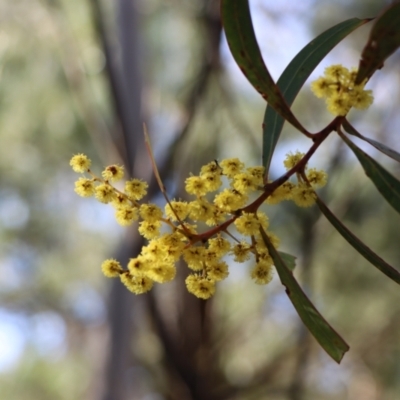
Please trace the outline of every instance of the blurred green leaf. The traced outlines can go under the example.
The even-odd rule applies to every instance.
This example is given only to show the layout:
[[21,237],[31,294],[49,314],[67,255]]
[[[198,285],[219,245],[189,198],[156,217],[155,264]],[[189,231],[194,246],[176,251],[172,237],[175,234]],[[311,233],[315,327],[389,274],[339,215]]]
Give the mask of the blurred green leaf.
[[348,228],[343,225],[329,209],[322,200],[317,197],[317,204],[322,212],[328,220],[334,227],[352,247],[356,250],[372,264],[387,276],[400,285],[400,272],[391,266],[382,259],[368,247],[355,236]]
[[365,78],[370,78],[376,70],[382,68],[385,60],[400,46],[400,3],[397,2],[386,9],[381,15],[377,17],[376,21],[372,29],[367,43],[362,52],[357,76],[355,82],[357,84],[363,82]]
[[396,211],[400,213],[400,181],[399,181],[385,169],[372,158],[364,152],[344,135],[340,136],[352,150],[360,162],[366,174],[372,181],[378,190],[387,201]]
[[299,130],[304,133],[308,133],[305,129],[291,112],[290,108],[286,103],[279,89],[272,78],[264,63],[255,35],[249,7],[248,0],[221,0],[221,7],[222,21],[230,50],[236,62],[245,76],[254,87],[275,111]]
[[278,253],[285,264],[290,271],[292,271],[295,269],[296,265],[296,257],[290,254],[280,251],[278,251]]
[[400,154],[392,149],[383,144],[372,139],[366,137],[361,134],[346,120],[345,119],[342,125],[345,130],[350,134],[351,134],[367,142],[386,155],[396,161],[400,162]]
[[260,231],[264,241],[273,260],[282,284],[286,287],[286,292],[301,319],[310,332],[322,347],[336,362],[340,363],[345,353],[349,350],[349,346],[333,328],[327,322],[318,311],[305,294],[278,252],[274,247],[264,230],[262,228]]
[[[290,108],[301,88],[314,69],[329,52],[343,39],[357,28],[365,24],[370,19],[361,19],[353,18],[338,24],[319,35],[302,49],[289,64],[280,77],[277,83],[277,85]],[[274,150],[282,130],[285,120],[269,105],[267,105],[263,123],[263,164],[268,172]]]

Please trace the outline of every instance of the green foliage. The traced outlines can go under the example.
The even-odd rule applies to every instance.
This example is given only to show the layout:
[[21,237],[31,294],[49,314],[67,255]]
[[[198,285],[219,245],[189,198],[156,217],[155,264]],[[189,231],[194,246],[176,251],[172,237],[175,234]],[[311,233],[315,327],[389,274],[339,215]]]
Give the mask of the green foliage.
[[295,269],[296,265],[296,257],[290,254],[280,251],[278,251],[278,253],[280,257],[284,262],[287,268],[291,271],[292,271]]
[[341,135],[342,138],[355,154],[362,166],[366,174],[371,180],[382,195],[395,210],[400,213],[400,182],[391,174],[371,157],[364,152],[345,136]]
[[397,283],[400,284],[400,273],[381,258],[362,242],[343,225],[335,216],[323,202],[321,199],[317,198],[317,204],[324,215],[335,228],[347,241],[351,245],[373,265],[390,278]]
[[[277,81],[277,85],[281,91],[285,100],[290,107],[300,90],[314,69],[329,52],[342,40],[349,34],[359,27],[365,24],[368,20],[362,20],[355,18],[343,22],[329,29],[318,36],[301,50],[292,60]],[[285,120],[268,103],[264,116],[263,127],[263,164],[268,172],[274,150],[279,139]]]
[[382,68],[386,59],[398,48],[400,47],[400,3],[395,3],[386,9],[377,19],[371,31],[370,37],[365,47],[362,52],[358,72],[356,79],[356,84],[370,78],[376,70]]
[[[282,75],[277,84],[273,81],[263,61],[255,36],[247,0],[221,0],[221,7],[223,24],[232,55],[246,77],[268,103],[264,119],[263,134],[263,165],[268,168],[285,120],[289,122],[303,134],[313,140],[313,144],[303,158],[284,175],[273,183],[267,184],[267,174],[265,190],[274,190],[285,182],[294,172],[307,181],[304,171],[308,160],[331,133],[336,131],[354,153],[368,176],[382,195],[396,211],[400,212],[400,182],[345,136],[341,130],[341,125],[351,133],[365,140],[394,159],[398,159],[398,154],[377,142],[366,139],[353,128],[342,113],[318,133],[310,134],[298,121],[291,111],[290,107],[307,78],[318,64],[331,49],[351,32],[364,24],[367,20],[349,20],[335,26],[312,41],[293,59]],[[332,109],[344,110],[340,102],[347,102],[352,90],[366,78],[370,78],[375,71],[383,66],[383,61],[400,46],[400,4],[394,4],[377,18],[372,28],[370,37],[361,55],[360,66],[355,80],[348,71],[339,66],[334,66],[328,71],[326,80],[322,80],[316,93],[320,98],[324,93],[332,97],[338,103]],[[278,254],[265,233],[261,228],[263,238],[274,261],[282,284],[287,288],[286,292],[304,323],[327,353],[336,361],[340,362],[348,346],[323,318],[305,295],[282,258]],[[361,254],[386,275],[399,284],[400,273],[382,260],[348,230],[329,210],[320,199],[316,199],[321,211],[343,237]],[[339,81],[348,82],[341,87]]]
[[400,153],[399,153],[385,145],[373,139],[365,137],[365,136],[360,134],[346,119],[343,123],[343,127],[348,133],[353,135],[367,142],[384,154],[396,161],[400,162]]
[[349,350],[349,346],[321,315],[305,294],[287,266],[262,228],[261,233],[270,254],[273,260],[282,284],[286,287],[286,292],[297,312],[305,325],[324,349],[336,362],[340,363],[345,353]]
[[221,0],[221,9],[224,28],[232,54],[241,70],[249,81],[274,110],[301,131],[306,134],[306,131],[292,113],[281,92],[273,80],[265,65],[257,43],[251,19],[249,6],[247,0],[238,0],[234,1],[226,0]]
[[[303,210],[290,203],[267,207],[271,228],[282,239],[278,254],[319,310],[352,347],[343,360],[343,368],[332,365],[305,330],[276,275],[268,287],[254,286],[246,271],[254,265],[233,266],[230,281],[220,286],[214,300],[206,302],[184,295],[184,275],[180,284],[168,283],[138,300],[117,285],[110,291],[98,268],[105,257],[132,256],[137,239],[131,230],[116,229],[110,210],[87,201],[78,201],[71,187],[74,177],[66,167],[71,156],[81,151],[91,156],[96,170],[111,162],[123,163],[108,138],[114,135],[120,144],[120,131],[100,37],[90,7],[98,1],[63,0],[57,1],[1,1],[2,27],[0,34],[1,71],[0,148],[0,303],[2,349],[14,349],[23,336],[25,346],[9,365],[0,367],[0,392],[6,400],[58,400],[106,398],[105,391],[110,388],[109,398],[118,398],[118,391],[128,384],[130,392],[124,398],[169,398],[191,400],[188,392],[207,391],[201,399],[239,398],[244,400],[294,396],[324,400],[343,399],[350,393],[361,400],[368,392],[372,397],[395,398],[400,391],[399,372],[400,304],[396,269],[382,267],[381,257],[397,267],[400,254],[398,242],[398,216],[381,198],[374,185],[369,185],[357,160],[339,137],[331,138],[320,158],[332,178],[321,194],[337,217],[333,222],[320,215],[318,207]],[[183,0],[137,0],[144,52],[137,58],[144,67],[144,109],[152,131],[156,154],[171,159],[160,172],[169,191],[179,187],[182,178],[213,159],[239,156],[249,165],[259,164],[261,145],[261,121],[265,103],[232,80],[216,33],[220,20],[215,12],[210,24],[206,14],[219,2]],[[313,9],[293,0],[294,7],[287,7],[286,2],[256,2],[268,46],[285,47],[284,37],[293,38],[300,28],[300,50],[305,34],[314,36],[343,19],[377,15],[382,2],[354,0],[338,5],[327,0],[313,3]],[[396,161],[399,155],[390,148],[390,112],[397,112],[399,106],[394,97],[367,113],[361,125],[360,112],[340,126]],[[302,90],[292,111],[306,128],[320,124],[327,116],[308,90]],[[330,224],[341,224],[360,236],[376,253],[378,269],[366,267],[366,261],[338,233]],[[102,2],[110,43],[117,43],[120,26],[116,17],[118,4],[132,2]],[[363,26],[335,51],[343,57],[365,44],[368,26]],[[281,149],[298,145],[299,132],[287,124],[274,156],[279,159]],[[374,77],[380,84],[398,72],[390,59]],[[322,320],[311,305],[309,315],[302,315],[317,327]],[[52,315],[58,325],[35,322],[42,313]],[[128,364],[107,362],[109,355],[129,359]],[[141,159],[137,164],[143,174],[152,175]],[[276,55],[268,56],[268,68],[272,74]],[[349,27],[358,20],[344,21],[343,36]],[[274,27],[270,33],[269,11],[274,12]],[[168,149],[172,131],[179,139]],[[389,170],[395,164],[378,161]],[[287,93],[280,87],[284,99],[290,106]],[[110,307],[110,321],[105,316],[105,307]],[[338,359],[341,353],[327,343]],[[324,386],[327,372],[332,385]],[[268,178],[275,179],[275,164]],[[0,350],[2,362],[9,352]],[[354,126],[372,138],[361,136]],[[110,49],[120,56],[120,47]],[[134,327],[128,325],[133,313]],[[296,18],[295,26],[286,21]],[[57,337],[60,325],[64,333]]]

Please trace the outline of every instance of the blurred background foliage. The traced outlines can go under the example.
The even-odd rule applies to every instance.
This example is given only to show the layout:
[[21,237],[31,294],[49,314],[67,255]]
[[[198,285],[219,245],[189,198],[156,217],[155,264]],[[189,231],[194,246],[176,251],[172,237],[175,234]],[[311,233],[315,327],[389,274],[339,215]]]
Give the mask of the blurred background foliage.
[[[276,277],[266,288],[253,284],[244,265],[232,265],[229,279],[219,285],[214,299],[205,303],[185,293],[183,278],[188,274],[183,265],[176,281],[153,289],[151,294],[135,297],[118,284],[103,278],[99,266],[103,259],[113,256],[125,261],[142,246],[134,229],[120,229],[114,221],[111,208],[76,196],[72,188],[76,177],[68,166],[70,156],[83,151],[94,160],[94,170],[99,172],[107,163],[123,162],[134,175],[151,180],[152,173],[143,145],[141,123],[147,120],[162,175],[172,197],[182,197],[183,178],[214,158],[239,157],[249,165],[260,165],[261,125],[265,104],[241,75],[229,54],[220,26],[217,0],[191,0],[1,0],[0,13],[0,397],[10,400],[56,399],[161,400],[267,399],[280,400],[332,399],[395,400],[400,394],[400,294],[397,286],[358,255],[314,209],[299,209],[287,204],[267,207],[272,229],[281,239],[281,249],[299,257],[295,274],[319,310],[352,346],[339,367],[330,359],[304,329]],[[399,216],[380,198],[350,152],[332,136],[310,163],[329,170],[330,182],[321,195],[349,228],[392,265],[399,267]],[[298,51],[320,32],[349,17],[374,17],[388,1],[255,1],[251,3],[257,35],[267,64],[275,80]],[[374,90],[375,103],[366,113],[351,111],[351,119],[359,131],[400,151],[399,80],[397,51],[367,85]],[[341,43],[321,64],[311,78],[318,76],[326,65],[337,63],[355,67],[371,26],[367,24]],[[294,112],[311,131],[320,129],[330,120],[323,103],[313,97],[307,84],[294,104]],[[271,172],[274,177],[283,171],[282,162],[285,152],[306,149],[309,143],[288,125],[274,156]],[[400,167],[361,143],[360,145],[399,177]],[[162,202],[153,181],[150,195],[151,201]]]

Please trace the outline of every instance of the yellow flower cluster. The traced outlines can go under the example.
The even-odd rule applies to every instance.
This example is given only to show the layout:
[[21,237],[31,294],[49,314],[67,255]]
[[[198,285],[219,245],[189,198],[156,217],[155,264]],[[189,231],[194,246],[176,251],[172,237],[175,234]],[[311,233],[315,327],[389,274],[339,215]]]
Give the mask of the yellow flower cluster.
[[344,116],[350,111],[351,107],[359,109],[367,109],[373,102],[372,90],[364,90],[364,88],[366,81],[358,85],[355,85],[355,79],[357,75],[357,70],[353,69],[350,71],[341,65],[333,65],[326,68],[323,76],[312,82],[311,89],[318,98],[325,98],[328,111],[337,116]]
[[[237,262],[242,263],[254,258],[254,266],[250,274],[256,284],[267,284],[272,280],[273,261],[269,254],[259,230],[264,229],[275,248],[279,247],[279,240],[274,234],[267,231],[269,223],[267,215],[260,211],[247,212],[246,208],[250,194],[256,192],[263,193],[264,180],[264,167],[247,167],[237,158],[223,160],[219,163],[215,161],[202,167],[199,176],[189,176],[185,182],[186,193],[195,197],[190,201],[176,200],[168,201],[163,210],[155,204],[140,202],[147,193],[147,184],[137,179],[127,181],[122,192],[110,184],[123,178],[123,166],[109,165],[102,173],[102,177],[98,177],[89,169],[91,162],[83,153],[72,157],[70,164],[75,172],[86,173],[91,177],[80,177],[75,184],[75,192],[82,197],[95,196],[101,203],[109,203],[114,207],[117,223],[126,226],[139,219],[139,233],[149,241],[137,257],[130,259],[126,270],[114,259],[105,260],[102,266],[103,273],[108,277],[119,277],[129,290],[137,294],[145,293],[151,289],[154,283],[163,283],[171,281],[176,276],[176,263],[182,258],[192,273],[186,278],[186,285],[189,292],[202,299],[209,299],[215,292],[215,283],[224,279],[229,275],[228,265],[224,258],[229,255]],[[306,172],[306,180],[299,175],[297,184],[287,182],[274,191],[267,199],[266,203],[275,204],[283,200],[292,200],[300,206],[309,206],[315,202],[315,194],[313,188],[323,186],[326,182],[327,177],[325,172],[311,169]],[[303,153],[288,154],[284,163],[288,170],[301,160]],[[208,231],[199,234],[197,227],[198,223],[209,226]]]
[[[312,168],[308,169],[306,165],[305,170],[304,177],[300,174],[296,174],[297,180],[296,184],[292,182],[288,181],[279,187],[267,198],[266,203],[269,204],[276,204],[284,200],[292,200],[298,207],[310,207],[315,203],[316,197],[315,189],[320,188],[326,185],[328,176],[325,171]],[[303,157],[305,154],[297,151],[294,153],[288,153],[284,161],[284,165],[287,170],[289,170],[295,166]]]

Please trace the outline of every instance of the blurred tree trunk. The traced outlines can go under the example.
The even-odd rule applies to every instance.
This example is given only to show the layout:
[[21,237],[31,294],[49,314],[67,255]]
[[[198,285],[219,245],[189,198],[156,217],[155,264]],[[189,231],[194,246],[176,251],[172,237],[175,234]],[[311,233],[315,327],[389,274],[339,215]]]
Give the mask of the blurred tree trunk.
[[[135,0],[120,0],[116,1],[117,13],[116,25],[118,30],[116,46],[112,41],[110,32],[107,31],[100,0],[91,0],[92,7],[95,23],[102,45],[106,60],[106,71],[115,112],[116,121],[114,140],[130,176],[144,176],[144,171],[134,167],[137,155],[145,151],[143,136],[141,108],[141,91],[142,85],[139,61],[140,35],[138,25],[138,16]],[[125,400],[129,398],[129,382],[127,372],[129,368],[133,367],[130,350],[134,332],[134,324],[133,319],[138,300],[117,281],[113,281],[110,293],[108,312],[108,323],[110,332],[109,343],[109,352],[105,372],[103,400]],[[142,241],[138,234],[129,230],[125,239],[117,252],[116,256],[122,263],[126,264],[130,256],[139,252],[142,245]],[[122,138],[117,136],[117,132],[122,132]]]
[[[187,274],[185,265],[178,266],[177,288],[172,306],[177,313],[177,318],[172,323],[164,303],[158,299],[154,290],[146,297],[149,307],[149,311],[153,318],[155,329],[163,345],[165,356],[163,360],[163,366],[168,382],[166,391],[169,399],[180,400],[214,400],[226,398],[226,384],[218,364],[214,361],[218,359],[217,350],[213,345],[211,332],[213,322],[211,310],[213,304],[212,300],[205,301],[197,298],[187,292],[184,281]],[[180,141],[188,134],[200,105],[205,101],[212,76],[216,78],[220,70],[220,43],[222,31],[219,12],[219,2],[203,0],[196,19],[199,24],[199,29],[202,33],[202,51],[196,55],[198,68],[196,79],[184,103],[185,110],[188,117],[177,136]],[[173,143],[170,153],[165,158],[165,166],[160,168],[162,177],[167,180],[172,178],[171,169],[165,167],[171,165],[172,158],[181,156],[176,152],[177,148]],[[175,196],[179,198],[185,198],[185,192],[178,190]],[[179,177],[179,172],[175,171]]]
[[[164,317],[165,310],[162,304],[158,302],[153,292],[148,295],[146,299],[165,353],[164,370],[169,382],[167,391],[172,398],[179,400],[209,400],[218,398],[213,395],[214,380],[218,375],[212,363],[209,339],[209,327],[210,319],[205,306],[205,302],[195,298],[186,292],[182,276],[182,290],[178,291],[175,304],[180,313],[176,326],[171,327]],[[108,65],[107,69],[114,99],[115,109],[123,133],[127,162],[134,176],[145,177],[146,172],[140,169],[149,162],[138,161],[140,154],[147,154],[144,148],[140,108],[140,88],[139,45],[138,18],[134,3],[129,0],[118,0],[118,41],[121,59],[120,66],[115,62],[115,49],[111,50],[110,41],[102,23],[101,29]],[[127,369],[133,367],[133,361],[130,357],[130,345],[134,337],[134,323],[132,317],[140,301],[117,282],[112,287],[109,302],[110,351],[107,367],[103,400],[126,400],[137,390],[130,391],[127,373]],[[187,133],[200,102],[204,99],[210,76],[220,68],[219,47],[221,35],[221,27],[217,4],[208,0],[204,0],[198,15],[204,43],[202,53],[197,55],[200,65],[196,81],[184,104],[189,116],[177,138],[182,138]],[[118,259],[125,263],[130,255],[139,253],[142,243],[141,238],[133,234],[130,239],[119,249]],[[175,154],[176,146],[172,145],[168,155],[159,167],[164,179],[173,179],[171,168],[166,168]],[[97,19],[102,20],[98,0],[92,0],[97,10]],[[149,199],[160,189],[152,184],[149,193]]]

